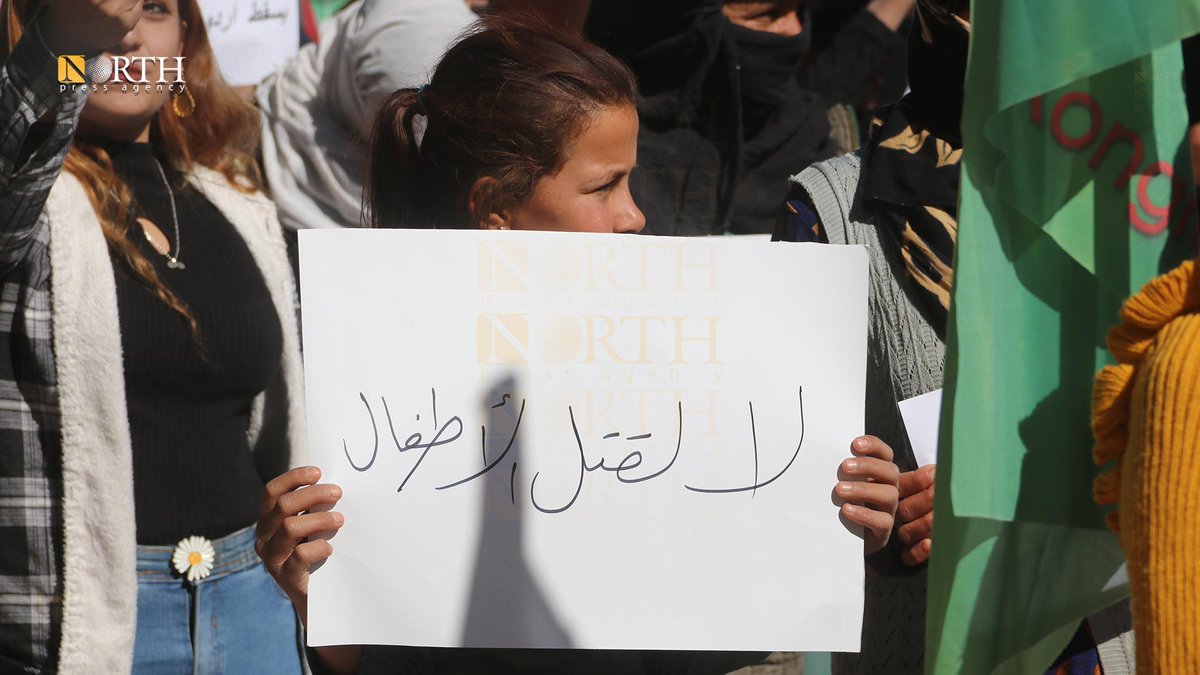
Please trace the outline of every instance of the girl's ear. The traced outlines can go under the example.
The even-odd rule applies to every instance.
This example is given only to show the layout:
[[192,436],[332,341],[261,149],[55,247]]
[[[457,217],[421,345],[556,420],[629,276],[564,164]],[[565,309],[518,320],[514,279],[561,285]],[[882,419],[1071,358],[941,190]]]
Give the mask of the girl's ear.
[[468,199],[468,207],[472,223],[477,229],[500,230],[512,229],[511,211],[499,207],[500,201],[497,197],[498,182],[495,178],[485,176],[478,179],[471,188]]
[[480,229],[497,230],[506,230],[511,229],[508,223],[507,217],[503,214],[493,212],[489,214],[485,220],[479,223]]

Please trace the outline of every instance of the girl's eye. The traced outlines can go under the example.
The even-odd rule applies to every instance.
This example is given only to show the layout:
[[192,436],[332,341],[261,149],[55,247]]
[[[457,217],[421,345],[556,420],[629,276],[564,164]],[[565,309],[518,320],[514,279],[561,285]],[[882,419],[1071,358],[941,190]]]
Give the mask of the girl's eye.
[[170,9],[165,3],[155,0],[149,0],[143,4],[143,11],[146,12],[160,14],[170,14]]
[[590,191],[591,194],[601,194],[610,192],[620,185],[625,178],[625,175],[618,175],[607,183]]

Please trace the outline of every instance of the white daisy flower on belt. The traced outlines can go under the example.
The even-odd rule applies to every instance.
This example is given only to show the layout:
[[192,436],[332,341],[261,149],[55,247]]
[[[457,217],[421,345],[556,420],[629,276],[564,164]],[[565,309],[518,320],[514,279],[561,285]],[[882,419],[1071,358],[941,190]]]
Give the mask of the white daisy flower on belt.
[[215,552],[211,543],[207,538],[200,536],[191,536],[183,539],[178,543],[172,557],[172,564],[178,573],[185,574],[188,581],[193,582],[206,578],[212,571],[215,558]]

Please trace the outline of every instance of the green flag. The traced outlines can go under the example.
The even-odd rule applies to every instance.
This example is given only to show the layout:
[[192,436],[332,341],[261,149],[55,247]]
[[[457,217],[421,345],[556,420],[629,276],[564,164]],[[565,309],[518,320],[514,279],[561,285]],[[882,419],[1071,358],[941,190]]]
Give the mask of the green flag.
[[963,122],[964,158],[936,498],[934,546],[929,576],[926,668],[929,673],[1042,673],[1066,644],[1084,617],[1128,595],[1117,538],[1103,525],[1106,510],[1093,504],[1089,402],[1093,374],[1110,360],[1103,340],[1124,299],[1151,278],[1196,254],[1197,218],[1185,133],[1186,121],[1179,39],[1200,31],[1200,0],[994,0],[973,3],[971,52]]

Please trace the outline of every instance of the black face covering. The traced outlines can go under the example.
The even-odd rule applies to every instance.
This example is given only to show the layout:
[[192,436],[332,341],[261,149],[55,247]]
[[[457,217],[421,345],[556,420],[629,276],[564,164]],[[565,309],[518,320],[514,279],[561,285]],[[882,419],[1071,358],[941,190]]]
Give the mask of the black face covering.
[[788,96],[788,88],[797,86],[795,76],[802,60],[808,51],[811,43],[810,33],[806,30],[797,36],[784,36],[751,29],[730,23],[726,28],[733,42],[739,69],[740,92],[746,136],[753,136],[781,106]]
[[[910,103],[928,127],[940,137],[958,144],[961,134],[960,128],[963,105],[969,38],[968,31],[946,13],[926,10],[914,23],[910,31],[908,46],[908,76],[911,92]],[[921,5],[940,3],[922,0]],[[926,37],[932,38],[931,42],[926,42]]]

